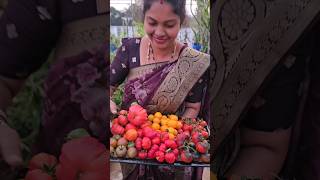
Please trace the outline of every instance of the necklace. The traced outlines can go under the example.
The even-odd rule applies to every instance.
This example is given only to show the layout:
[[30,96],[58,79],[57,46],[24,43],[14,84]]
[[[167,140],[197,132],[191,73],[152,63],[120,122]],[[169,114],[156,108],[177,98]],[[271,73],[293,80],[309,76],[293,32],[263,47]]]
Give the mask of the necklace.
[[[151,42],[150,39],[148,44],[147,59],[149,63],[150,61],[150,56],[152,53],[152,58],[153,62],[156,62],[152,46],[151,47]],[[171,61],[175,60],[174,59],[175,54],[177,45],[176,41],[175,44],[175,45],[171,55]]]

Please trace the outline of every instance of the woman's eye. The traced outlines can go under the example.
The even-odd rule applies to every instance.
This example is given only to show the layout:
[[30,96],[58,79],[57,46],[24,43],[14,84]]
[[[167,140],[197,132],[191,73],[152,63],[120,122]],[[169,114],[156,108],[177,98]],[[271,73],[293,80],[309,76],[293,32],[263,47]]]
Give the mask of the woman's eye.
[[149,23],[150,26],[155,26],[157,24],[155,23]]
[[172,28],[176,25],[166,25],[167,28]]

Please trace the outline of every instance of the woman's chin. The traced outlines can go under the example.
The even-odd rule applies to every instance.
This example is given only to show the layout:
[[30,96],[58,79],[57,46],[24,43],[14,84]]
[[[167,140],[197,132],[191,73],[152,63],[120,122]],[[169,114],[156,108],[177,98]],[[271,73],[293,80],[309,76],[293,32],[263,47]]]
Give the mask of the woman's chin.
[[165,49],[169,46],[168,43],[169,42],[163,43],[159,43],[155,41],[153,41],[153,44],[155,48],[160,49]]

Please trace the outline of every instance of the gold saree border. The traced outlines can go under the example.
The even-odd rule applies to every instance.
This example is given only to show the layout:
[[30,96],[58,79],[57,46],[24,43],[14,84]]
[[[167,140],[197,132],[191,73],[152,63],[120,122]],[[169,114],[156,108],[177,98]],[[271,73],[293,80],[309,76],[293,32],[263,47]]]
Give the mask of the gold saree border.
[[[269,14],[251,34],[247,41],[246,46],[242,49],[237,61],[228,76],[224,75],[224,79],[220,87],[213,87],[220,89],[213,100],[213,105],[214,109],[212,119],[215,130],[214,135],[214,148],[216,149],[230,133],[236,124],[243,111],[255,93],[272,70],[280,61],[303,33],[305,29],[309,26],[320,11],[320,0],[284,0],[278,3],[281,4],[273,10],[274,13]],[[217,61],[224,61],[222,53],[222,48],[217,48],[212,50],[218,54],[215,58]],[[221,6],[214,8],[215,16],[220,16]],[[220,43],[218,31],[216,31],[212,38]],[[222,62],[217,69],[224,69]],[[214,22],[217,28],[219,26],[217,22]],[[231,1],[224,1],[225,4]],[[213,158],[216,152],[214,149]],[[218,17],[213,18],[218,20]],[[256,1],[261,3],[262,1]]]
[[183,102],[191,89],[198,81],[208,68],[210,64],[210,55],[194,50],[187,46],[182,52],[176,64],[172,70],[167,75],[164,80],[156,91],[149,104],[147,108],[150,112],[161,111],[159,112],[175,113]]

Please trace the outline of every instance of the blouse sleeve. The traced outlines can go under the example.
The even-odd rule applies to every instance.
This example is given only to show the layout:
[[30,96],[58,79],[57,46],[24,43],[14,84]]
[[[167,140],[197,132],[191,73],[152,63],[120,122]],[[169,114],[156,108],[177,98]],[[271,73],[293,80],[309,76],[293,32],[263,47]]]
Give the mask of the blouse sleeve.
[[193,87],[189,93],[186,98],[186,102],[194,103],[201,102],[203,98],[204,94],[208,79],[208,71],[206,71],[201,77],[198,81]]
[[129,56],[128,58],[129,52],[128,52],[129,50],[128,43],[124,40],[123,39],[122,44],[117,50],[116,55],[114,59],[111,64],[110,69],[110,85],[112,86],[116,86],[120,84],[124,81],[127,76],[129,72],[129,60],[128,62]]
[[56,16],[56,8],[54,3],[44,0],[30,0],[26,1],[22,0],[9,0],[6,8],[0,19],[0,74],[10,78],[25,78],[40,67],[42,63],[46,61],[58,38],[61,28],[57,17]]

